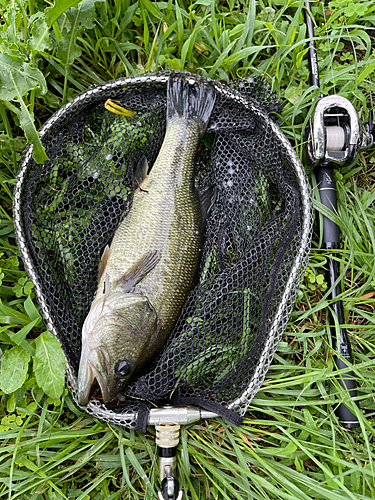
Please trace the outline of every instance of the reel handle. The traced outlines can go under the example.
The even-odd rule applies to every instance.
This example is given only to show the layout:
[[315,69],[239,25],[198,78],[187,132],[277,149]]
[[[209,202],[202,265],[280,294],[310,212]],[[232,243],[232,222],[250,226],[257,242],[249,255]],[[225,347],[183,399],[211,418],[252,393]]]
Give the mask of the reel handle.
[[[341,375],[339,371],[347,369],[353,362],[350,342],[345,328],[339,327],[339,336],[337,336],[335,327],[333,325],[331,332],[334,350],[338,352],[341,357],[335,356],[334,359],[338,373],[337,377],[341,386],[347,389],[352,398],[357,396],[356,384],[353,371]],[[334,212],[337,210],[337,196],[335,182],[333,175],[333,168],[325,167],[316,169],[316,176],[321,202],[325,207]],[[332,309],[337,318],[339,325],[345,324],[345,320],[342,302],[337,298],[341,293],[341,286],[340,282],[333,288],[334,283],[336,282],[340,275],[339,263],[333,257],[333,253],[328,256],[328,268],[326,274],[326,279],[332,291],[329,298],[333,300]],[[331,220],[323,215],[323,244],[327,250],[334,250],[340,248],[340,234],[339,227]],[[337,408],[335,412],[341,424],[348,429],[353,429],[359,427],[359,422],[356,416],[342,403]],[[332,323],[334,322],[333,315],[330,314]],[[344,360],[347,360],[349,364],[346,364]],[[358,402],[355,403],[359,406]]]

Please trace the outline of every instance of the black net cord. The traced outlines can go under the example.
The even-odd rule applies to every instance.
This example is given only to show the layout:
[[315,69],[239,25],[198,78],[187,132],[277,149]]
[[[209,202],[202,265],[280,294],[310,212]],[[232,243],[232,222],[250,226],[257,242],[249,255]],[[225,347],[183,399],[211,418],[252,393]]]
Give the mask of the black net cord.
[[233,425],[240,426],[243,422],[243,417],[236,412],[227,408],[224,406],[214,401],[206,399],[203,397],[184,397],[176,396],[171,398],[169,404],[176,405],[174,406],[192,405],[200,407],[204,409],[215,413],[229,422],[235,424]]
[[151,403],[150,403],[146,401],[140,403],[139,409],[138,411],[136,423],[135,430],[142,433],[146,433],[149,417],[151,407]]

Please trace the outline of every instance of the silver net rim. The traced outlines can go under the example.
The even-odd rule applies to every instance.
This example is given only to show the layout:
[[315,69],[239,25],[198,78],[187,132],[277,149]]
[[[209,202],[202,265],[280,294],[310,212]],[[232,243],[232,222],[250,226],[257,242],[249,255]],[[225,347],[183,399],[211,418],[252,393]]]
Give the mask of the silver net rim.
[[[296,256],[266,342],[262,350],[259,361],[247,387],[238,397],[228,404],[227,409],[236,410],[245,403],[250,404],[251,398],[258,390],[264,379],[265,374],[272,359],[269,353],[276,350],[277,340],[282,334],[281,324],[287,313],[287,309],[290,304],[291,298],[295,293],[295,282],[301,275],[301,268],[304,272],[307,262],[306,255],[310,247],[313,210],[311,191],[305,171],[301,162],[293,148],[276,123],[272,121],[268,114],[253,101],[243,97],[238,91],[216,81],[211,81],[217,92],[235,103],[239,103],[256,115],[259,122],[271,128],[283,151],[285,159],[293,170],[296,176],[301,197],[302,232],[299,250]],[[34,284],[37,297],[48,329],[56,336],[57,330],[47,305],[44,292],[34,268],[28,249],[21,218],[21,212],[22,187],[32,155],[32,145],[28,145],[19,168],[14,194],[13,213],[16,238],[27,273]],[[52,126],[66,115],[71,107],[91,96],[97,97],[102,93],[119,89],[124,86],[131,87],[144,86],[148,84],[162,84],[167,85],[169,74],[147,74],[130,77],[126,77],[90,88],[57,111],[40,129],[41,140]],[[98,400],[91,400],[87,407],[80,407],[77,402],[76,394],[77,380],[68,358],[66,358],[67,374],[67,382],[77,406],[94,416],[113,424],[129,426],[136,421],[138,412],[134,411],[118,414],[110,410]],[[194,84],[194,74],[187,74]],[[170,421],[167,415],[165,421]]]

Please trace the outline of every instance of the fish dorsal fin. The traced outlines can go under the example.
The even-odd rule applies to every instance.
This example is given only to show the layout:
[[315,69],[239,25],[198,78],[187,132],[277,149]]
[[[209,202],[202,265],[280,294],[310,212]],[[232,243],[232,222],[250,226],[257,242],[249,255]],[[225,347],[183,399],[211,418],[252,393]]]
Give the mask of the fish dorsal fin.
[[202,219],[203,227],[205,227],[206,223],[216,199],[217,194],[217,190],[215,185],[211,185],[207,187],[202,189],[197,189],[197,195],[200,203]]
[[136,189],[141,186],[142,182],[147,178],[148,166],[148,162],[146,156],[143,156],[138,162],[134,170],[134,189]]
[[102,255],[101,258],[99,266],[99,282],[103,275],[109,258],[110,252],[110,247],[107,245],[104,250]]
[[121,278],[115,282],[114,286],[121,284],[125,292],[131,292],[136,285],[157,265],[161,258],[161,253],[158,251],[150,251],[143,255],[136,263],[131,266]]

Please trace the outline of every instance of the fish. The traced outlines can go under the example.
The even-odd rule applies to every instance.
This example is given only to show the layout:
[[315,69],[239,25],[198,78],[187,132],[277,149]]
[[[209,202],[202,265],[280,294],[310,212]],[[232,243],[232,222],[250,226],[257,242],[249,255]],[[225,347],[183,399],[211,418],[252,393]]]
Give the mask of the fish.
[[199,144],[206,131],[216,99],[216,91],[211,83],[176,74],[169,77],[167,88],[166,133],[157,158],[148,175],[147,159],[142,158],[135,169],[135,188],[131,209],[116,231],[111,243],[104,251],[100,264],[98,289],[82,328],[82,345],[78,376],[77,402],[84,407],[88,404],[94,387],[99,385],[104,402],[108,403],[123,391],[132,379],[149,365],[165,344],[177,321],[189,294],[197,283],[203,242],[205,220],[215,198],[215,187],[211,186],[200,193],[195,187],[196,160]]

